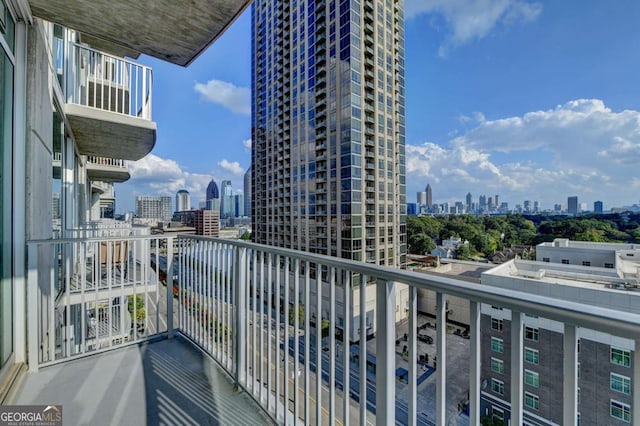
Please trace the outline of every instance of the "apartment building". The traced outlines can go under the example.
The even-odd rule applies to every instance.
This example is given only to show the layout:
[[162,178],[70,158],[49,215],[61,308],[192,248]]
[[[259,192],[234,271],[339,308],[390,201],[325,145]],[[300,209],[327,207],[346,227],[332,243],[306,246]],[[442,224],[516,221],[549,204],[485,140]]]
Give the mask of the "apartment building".
[[213,237],[218,237],[220,234],[220,212],[215,210],[200,209],[195,211],[194,216],[194,223],[196,230],[196,235],[208,236]]
[[[252,237],[255,242],[394,267],[403,267],[406,263],[406,226],[404,48],[404,10],[402,1],[346,0],[326,0],[313,3],[259,0],[254,2],[252,39],[253,59],[252,88]],[[399,311],[403,315],[407,306],[400,306]],[[375,296],[366,296],[375,303]]]
[[[523,327],[519,361],[515,361],[511,341],[513,323],[512,312],[499,306],[483,304],[481,308],[482,384],[481,413],[506,422],[510,419],[510,397],[514,377],[513,365],[522,366],[520,379],[523,383],[522,401],[526,425],[546,425],[563,424],[563,384],[567,381],[566,370],[564,376],[558,375],[563,369],[564,350],[574,348],[576,357],[575,372],[577,409],[579,425],[622,425],[631,423],[633,400],[631,391],[632,383],[638,376],[637,369],[636,341],[588,328],[566,328],[566,324],[547,318],[519,314]],[[586,303],[623,310],[640,308],[640,293],[638,289],[638,278],[621,278],[614,269],[516,260],[512,260],[482,274],[482,285],[549,296],[569,302]]]
[[135,201],[136,209],[135,211],[136,217],[144,219],[155,219],[166,222],[170,221],[173,215],[171,197],[167,196],[157,196],[137,195]]

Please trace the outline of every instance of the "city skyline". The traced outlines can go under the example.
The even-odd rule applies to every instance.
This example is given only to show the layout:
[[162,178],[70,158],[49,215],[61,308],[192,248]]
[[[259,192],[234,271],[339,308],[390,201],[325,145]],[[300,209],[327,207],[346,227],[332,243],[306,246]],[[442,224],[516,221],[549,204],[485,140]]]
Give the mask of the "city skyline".
[[[498,193],[512,205],[528,198],[540,201],[541,206],[550,207],[574,193],[587,202],[599,200],[612,207],[637,203],[640,179],[634,178],[632,167],[638,159],[638,76],[631,71],[640,65],[638,57],[622,54],[632,47],[640,32],[634,25],[634,7],[640,13],[640,5],[606,6],[592,0],[578,8],[571,2],[489,2],[493,7],[484,12],[473,2],[467,7],[407,1],[406,37],[407,113],[407,195],[422,190],[427,180],[438,186],[439,200],[453,202],[473,187],[490,194]],[[246,11],[226,34],[186,71],[178,74],[175,67],[142,56],[141,61],[154,66],[155,96],[160,106],[153,111],[161,131],[153,154],[131,166],[132,181],[117,186],[117,211],[131,210],[135,194],[167,192],[168,196],[183,187],[199,197],[212,175],[218,182],[230,178],[235,188],[242,188],[242,177],[250,163],[250,11]],[[477,19],[477,26],[464,20],[473,14]],[[570,24],[563,18],[568,12],[573,16]]]

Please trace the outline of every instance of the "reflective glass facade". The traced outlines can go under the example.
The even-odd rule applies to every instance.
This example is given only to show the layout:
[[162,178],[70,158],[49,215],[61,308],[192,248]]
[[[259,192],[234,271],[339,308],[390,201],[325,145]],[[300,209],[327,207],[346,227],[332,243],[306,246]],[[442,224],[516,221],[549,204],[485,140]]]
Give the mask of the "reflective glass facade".
[[406,208],[405,184],[404,75],[404,21],[402,0],[329,0],[277,1],[257,0],[252,9],[253,82],[252,124],[253,128],[252,170],[253,176],[252,211],[254,238],[257,242],[392,266],[404,266],[406,250],[405,226]]

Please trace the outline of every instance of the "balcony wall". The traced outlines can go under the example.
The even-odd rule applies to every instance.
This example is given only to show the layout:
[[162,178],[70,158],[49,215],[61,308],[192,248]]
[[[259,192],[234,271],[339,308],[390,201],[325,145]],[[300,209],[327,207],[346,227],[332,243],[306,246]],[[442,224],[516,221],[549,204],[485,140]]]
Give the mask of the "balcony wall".
[[94,181],[111,182],[124,182],[130,179],[130,173],[126,161],[121,159],[102,157],[89,156],[87,159],[87,174],[90,180]]

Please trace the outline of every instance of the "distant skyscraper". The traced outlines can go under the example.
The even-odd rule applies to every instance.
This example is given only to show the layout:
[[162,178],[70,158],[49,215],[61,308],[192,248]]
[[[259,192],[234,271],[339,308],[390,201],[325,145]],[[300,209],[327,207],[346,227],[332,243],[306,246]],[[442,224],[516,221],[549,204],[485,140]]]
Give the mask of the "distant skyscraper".
[[191,206],[190,197],[189,191],[182,189],[177,192],[176,197],[176,211],[185,211],[190,210]]
[[497,206],[495,207],[500,206],[499,201],[499,196],[497,193],[494,197],[494,205]]
[[524,203],[524,212],[529,213],[532,211],[532,204],[530,200],[525,200]]
[[425,191],[426,193],[426,204],[429,208],[432,206],[433,202],[432,188],[429,183],[426,187]]
[[533,206],[533,212],[535,213],[539,213],[539,203],[538,201],[534,201]]
[[472,212],[472,194],[469,192],[466,196],[466,209],[468,213]]
[[404,37],[404,20],[403,1],[344,1],[276,2],[269,0],[255,0],[252,9],[253,36],[252,41],[253,60],[252,101],[253,237],[255,242],[287,247],[383,265],[401,266],[406,263],[406,231]]
[[220,210],[220,195],[217,184],[213,178],[209,184],[206,191],[206,210]]
[[417,192],[417,205],[422,206],[427,205],[427,193],[425,192]]
[[230,180],[223,180],[221,184],[220,210],[220,218],[228,218],[233,216],[234,204],[232,184]]
[[603,202],[601,201],[595,201],[594,204],[594,213],[603,213]]
[[251,217],[251,206],[252,200],[251,184],[252,176],[251,171],[251,167],[249,167],[244,176],[244,216]]
[[578,212],[578,197],[576,196],[572,196],[568,197],[568,213],[571,214],[577,214]]
[[479,209],[482,210],[486,210],[487,206],[487,199],[486,195],[480,195],[479,198]]

